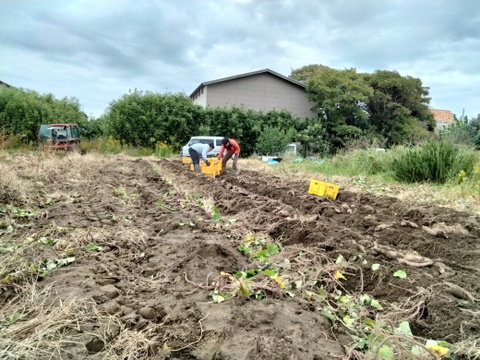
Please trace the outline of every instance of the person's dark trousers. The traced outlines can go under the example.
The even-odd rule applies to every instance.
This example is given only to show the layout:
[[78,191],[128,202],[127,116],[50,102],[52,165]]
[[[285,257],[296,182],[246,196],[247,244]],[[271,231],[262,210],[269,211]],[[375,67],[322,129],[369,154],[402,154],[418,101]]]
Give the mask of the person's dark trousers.
[[194,168],[195,172],[200,172],[200,166],[199,161],[200,163],[199,154],[194,149],[190,148],[188,149],[189,153],[192,160],[193,165],[194,163]]

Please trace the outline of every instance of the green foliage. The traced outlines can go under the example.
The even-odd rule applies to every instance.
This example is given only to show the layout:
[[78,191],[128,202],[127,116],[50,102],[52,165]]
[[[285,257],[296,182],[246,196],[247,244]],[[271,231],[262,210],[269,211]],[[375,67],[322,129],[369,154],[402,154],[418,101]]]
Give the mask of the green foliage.
[[40,124],[57,123],[78,123],[86,120],[86,115],[80,110],[81,108],[77,99],[71,98],[56,99],[52,94],[41,95],[33,91],[13,88],[0,87],[0,129],[7,135],[19,135],[24,143],[36,143]]
[[267,126],[260,135],[257,140],[256,147],[258,153],[265,155],[274,155],[283,152],[287,145],[292,142],[292,140],[294,137],[295,133],[294,129],[290,129],[286,131],[276,127]]
[[193,104],[189,97],[184,94],[160,94],[153,92],[145,92],[134,90],[125,95],[118,100],[112,101],[104,117],[106,134],[120,140],[121,143],[137,147],[147,147],[153,150],[158,142],[177,148],[187,141],[189,137],[195,135],[202,120],[202,108]]
[[373,90],[368,99],[368,108],[371,113],[370,121],[376,132],[382,135],[386,140],[386,145],[390,146],[407,142],[412,142],[417,143],[429,136],[428,132],[432,132],[435,127],[433,116],[428,109],[428,104],[430,100],[428,96],[428,88],[424,87],[420,79],[407,76],[403,77],[397,71],[383,71],[379,70],[372,74],[364,74],[365,81],[370,85]]
[[158,142],[156,145],[155,150],[155,155],[160,158],[163,158],[171,156],[174,152],[174,151],[173,147],[166,144],[162,142]]
[[374,149],[366,149],[364,150],[351,150],[343,151],[333,156],[324,158],[320,160],[306,161],[299,165],[298,166],[313,172],[321,172],[327,174],[354,176],[363,175],[375,175],[382,174],[387,175],[391,172],[393,151],[389,151],[386,153],[377,151]]
[[103,251],[103,247],[97,245],[93,243],[88,243],[87,245],[83,247],[83,250],[89,252],[99,252]]
[[51,271],[57,268],[63,267],[68,265],[74,262],[75,261],[75,257],[69,257],[65,258],[52,260],[50,259],[44,259],[37,265],[32,265],[32,269],[37,276],[40,277],[44,277]]
[[213,214],[212,220],[215,222],[216,222],[220,221],[220,212],[217,206],[215,205],[214,204],[212,208]]
[[299,118],[295,117],[289,112],[284,110],[280,111],[273,110],[265,113],[236,107],[231,108],[206,108],[205,113],[204,122],[201,127],[202,133],[208,130],[212,136],[224,136],[236,139],[239,143],[242,156],[248,156],[254,153],[257,149],[257,142],[261,134],[263,129],[272,128],[289,135],[285,136],[293,136],[295,131],[299,130],[303,124]]
[[403,154],[394,159],[392,164],[395,178],[399,181],[404,182],[429,182],[444,183],[453,178],[463,170],[467,175],[472,173],[477,157],[477,155],[470,150],[457,147],[450,142],[442,141],[430,141],[427,144],[406,150]]
[[349,141],[371,133],[385,140],[383,146],[389,147],[396,144],[409,143],[421,143],[430,137],[435,127],[433,116],[428,109],[428,88],[424,87],[420,79],[401,75],[394,71],[377,71],[372,74],[357,73],[355,69],[336,70],[322,65],[309,65],[298,69],[292,70],[291,77],[308,85],[307,90],[308,98],[316,104],[315,108],[321,125],[328,136],[322,137],[329,145],[322,147],[333,153],[348,146]]
[[449,141],[453,143],[458,144],[475,147],[478,150],[480,150],[480,113],[477,117],[470,120],[466,117],[462,120],[456,119],[453,125],[445,128],[441,130],[440,134],[442,139]]
[[310,154],[317,154],[324,155],[328,154],[332,152],[331,144],[328,138],[328,135],[325,129],[319,121],[314,119],[309,119],[305,121],[305,128],[300,131],[297,136],[297,139],[301,146],[301,152],[304,158],[305,157]]
[[358,136],[369,129],[368,113],[361,108],[359,104],[366,103],[373,92],[360,74],[357,74],[355,69],[337,70],[327,68],[323,68],[308,82],[307,93],[309,100],[316,103],[315,110],[325,130],[328,134],[332,149],[339,149],[345,147],[347,140]]
[[397,278],[403,279],[407,278],[407,274],[406,271],[400,269],[400,270],[395,271],[393,274],[394,277],[399,277]]

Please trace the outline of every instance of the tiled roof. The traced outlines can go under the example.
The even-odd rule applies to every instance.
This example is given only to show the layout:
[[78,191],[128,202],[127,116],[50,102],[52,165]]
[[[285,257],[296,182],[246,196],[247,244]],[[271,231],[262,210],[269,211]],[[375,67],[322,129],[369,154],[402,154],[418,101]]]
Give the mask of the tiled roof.
[[430,109],[430,110],[433,115],[436,122],[446,122],[450,124],[453,124],[454,120],[454,116],[452,112],[450,110],[446,110]]

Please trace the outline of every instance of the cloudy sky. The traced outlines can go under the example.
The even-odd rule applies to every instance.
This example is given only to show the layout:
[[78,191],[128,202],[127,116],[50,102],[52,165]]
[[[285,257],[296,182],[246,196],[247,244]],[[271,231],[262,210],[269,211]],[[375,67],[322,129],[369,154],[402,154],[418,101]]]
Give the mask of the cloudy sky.
[[288,76],[292,70],[311,64],[322,64],[336,69],[355,68],[360,72],[372,72],[378,69],[399,71],[400,75],[418,77],[430,90],[432,108],[447,109],[460,116],[464,108],[469,117],[480,114],[480,0],[128,0],[0,0],[0,80],[13,86],[37,91],[42,94],[51,93],[57,98],[76,97],[88,116],[101,116],[112,100],[116,100],[132,89],[189,94],[202,82],[267,68]]

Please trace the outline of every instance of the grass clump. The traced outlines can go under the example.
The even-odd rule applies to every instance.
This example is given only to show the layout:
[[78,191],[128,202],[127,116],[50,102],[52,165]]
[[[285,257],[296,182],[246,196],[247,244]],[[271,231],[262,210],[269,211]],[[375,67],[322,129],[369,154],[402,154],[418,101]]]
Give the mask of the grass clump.
[[442,141],[431,141],[421,147],[417,147],[405,150],[394,158],[392,164],[392,168],[395,179],[400,182],[413,183],[431,182],[443,184],[456,177],[463,171],[467,176],[473,173],[473,170],[478,157],[473,150],[461,147],[457,147],[450,142]]

